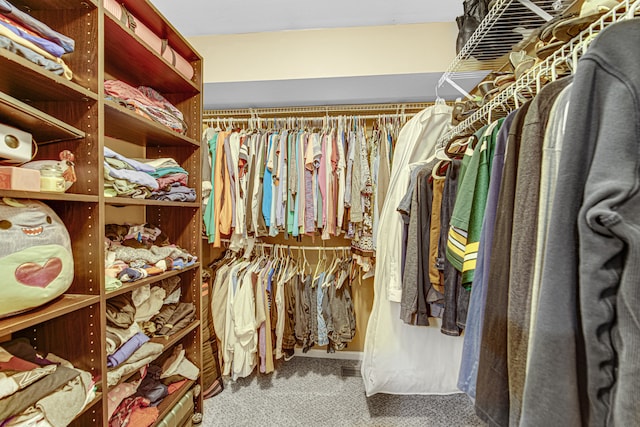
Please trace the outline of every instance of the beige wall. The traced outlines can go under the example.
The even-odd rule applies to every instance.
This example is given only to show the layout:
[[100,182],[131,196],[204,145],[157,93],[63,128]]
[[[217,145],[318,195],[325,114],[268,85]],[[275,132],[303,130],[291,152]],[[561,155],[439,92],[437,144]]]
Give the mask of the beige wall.
[[[308,30],[230,35],[196,36],[188,39],[204,58],[204,83],[211,83],[362,76],[439,72],[444,71],[455,55],[455,39],[458,31],[455,23],[431,23],[421,24]],[[235,57],[244,58],[240,61],[229,60]]]

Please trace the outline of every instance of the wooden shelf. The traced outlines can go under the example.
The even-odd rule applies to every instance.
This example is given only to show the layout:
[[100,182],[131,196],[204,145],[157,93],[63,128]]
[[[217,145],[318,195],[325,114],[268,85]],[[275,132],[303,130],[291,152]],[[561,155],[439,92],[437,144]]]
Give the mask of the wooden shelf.
[[184,38],[162,15],[153,5],[151,1],[127,0],[119,0],[119,3],[123,4],[129,12],[144,22],[147,27],[161,38],[168,39],[169,45],[175,49],[175,51],[189,61],[195,61],[200,59],[198,55]]
[[185,337],[191,332],[200,326],[200,320],[195,320],[194,322],[180,331],[168,337],[155,337],[151,339],[151,342],[162,344],[165,348],[164,352],[165,351],[172,347],[180,341]]
[[11,96],[18,97],[24,102],[33,101],[96,101],[98,98],[96,94],[74,82],[68,80],[49,71],[6,49],[0,49],[0,91],[7,93]]
[[[191,332],[200,326],[200,320],[195,320],[194,322],[180,331],[169,337],[155,337],[150,340],[151,342],[164,345],[163,351],[157,356],[159,357],[185,337]],[[137,374],[140,370],[136,370],[126,375],[123,375],[118,383],[119,384],[125,382]],[[108,388],[111,390],[118,385],[117,384]],[[151,360],[150,364],[154,362]]]
[[4,318],[0,320],[0,336],[7,336],[10,334],[60,316],[73,312],[100,302],[100,296],[68,294],[62,296],[47,304],[25,312],[21,314]]
[[61,10],[79,8],[81,7],[86,8],[88,4],[93,6],[93,8],[97,8],[97,0],[72,0],[74,1],[66,0],[12,0],[11,3],[18,7],[23,6],[27,6],[32,10]]
[[197,208],[201,205],[197,202],[177,202],[165,201],[150,199],[139,199],[120,197],[105,197],[105,203],[109,205],[120,206],[155,206],[178,207],[184,207]]
[[96,396],[76,415],[72,421],[72,423],[79,418],[86,412],[90,409],[97,403],[101,401],[102,397],[102,393],[100,392],[96,392]]
[[39,144],[42,144],[84,138],[86,133],[41,111],[22,102],[4,93],[0,92],[0,118],[4,124],[15,127],[30,133],[35,141]]
[[147,278],[132,282],[124,282],[122,287],[112,291],[106,292],[106,297],[109,298],[134,290],[142,286],[149,284],[153,284],[159,282],[164,279],[175,276],[194,269],[198,268],[200,265],[200,263],[195,263],[194,265],[178,270],[172,270],[159,275],[148,277]]
[[134,112],[111,101],[105,101],[105,132],[106,136],[122,140],[143,146],[150,144],[176,146],[176,145],[187,146],[195,148],[199,146],[200,142],[178,133],[158,123],[139,115]]
[[177,402],[179,402],[182,397],[186,395],[191,388],[196,382],[192,380],[187,380],[178,390],[164,398],[158,407],[159,415],[156,421],[152,426],[155,426],[159,424],[171,410]]
[[[75,267],[73,283],[67,293],[42,306],[0,319],[0,341],[18,337],[27,338],[39,348],[53,352],[88,371],[101,377],[96,384],[99,392],[74,418],[72,425],[108,425],[106,400],[109,388],[106,367],[104,316],[108,299],[169,278],[179,277],[184,301],[194,303],[196,320],[170,337],[155,337],[151,341],[163,345],[163,351],[155,363],[161,363],[180,342],[198,367],[202,364],[201,333],[202,302],[199,297],[201,292],[202,245],[200,240],[202,207],[199,198],[194,202],[178,202],[120,197],[109,198],[102,195],[103,148],[113,142],[115,148],[122,148],[122,154],[156,159],[171,157],[187,171],[194,187],[200,179],[200,121],[202,113],[202,58],[153,5],[151,0],[116,0],[142,23],[190,63],[194,73],[192,79],[187,78],[164,57],[105,9],[103,0],[10,0],[17,9],[25,11],[51,28],[74,40],[76,50],[62,57],[73,73],[72,81],[57,75],[13,52],[0,48],[0,122],[30,133],[39,148],[38,158],[55,158],[62,149],[72,150],[78,160],[76,167],[78,181],[65,193],[32,192],[0,189],[0,197],[40,200],[47,203],[65,223],[71,242]],[[175,244],[187,249],[199,262],[180,270],[174,270],[126,284],[108,293],[104,288],[105,224],[109,222],[143,222],[151,220],[168,235],[176,237]],[[104,79],[119,79],[135,87],[143,85],[155,89],[184,114],[187,131],[184,135],[105,98],[102,84]],[[199,379],[188,383],[161,404],[160,413],[163,418]],[[195,399],[197,409],[202,412],[202,395]],[[138,372],[122,377],[121,381],[132,381]]]
[[21,191],[0,189],[0,197],[20,198],[24,198],[40,200],[62,200],[70,202],[98,203],[100,197],[96,196],[67,193],[53,193],[41,192]]
[[[133,86],[148,86],[162,93],[181,94],[186,99],[199,93],[198,86],[179,72],[166,60],[149,46],[131,30],[123,25],[118,18],[105,10],[105,37],[107,41],[105,45],[105,58],[108,58],[105,67],[109,73],[115,75],[120,79]],[[122,46],[127,46],[127,49],[122,49]],[[133,62],[131,58],[137,58]]]

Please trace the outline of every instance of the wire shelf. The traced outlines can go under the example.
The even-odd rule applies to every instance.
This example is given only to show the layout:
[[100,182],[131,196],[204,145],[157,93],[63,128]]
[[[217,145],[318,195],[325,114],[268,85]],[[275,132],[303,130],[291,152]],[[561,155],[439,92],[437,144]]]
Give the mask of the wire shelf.
[[[465,78],[465,72],[487,70],[498,70],[508,63],[508,54],[514,49],[526,46],[534,36],[536,32],[547,20],[564,12],[571,6],[567,0],[498,0],[441,77],[438,83],[439,88],[448,80],[453,81]],[[539,14],[530,8],[538,8]]]
[[243,116],[258,117],[267,117],[282,115],[312,114],[316,115],[320,114],[324,115],[326,114],[366,112],[380,112],[399,113],[411,111],[421,111],[434,103],[401,103],[399,104],[367,104],[345,105],[321,106],[299,107],[283,107],[261,108],[214,110],[204,110],[203,115],[204,119],[231,117],[239,118]]
[[633,18],[640,5],[640,1],[632,0],[624,0],[551,55],[530,69],[516,81],[507,87],[465,120],[439,139],[436,146],[442,149],[453,137],[477,130],[485,123],[505,115],[536,95],[545,82],[552,81],[565,74],[574,72],[578,64],[578,60],[586,51],[589,44],[601,30],[619,21]]

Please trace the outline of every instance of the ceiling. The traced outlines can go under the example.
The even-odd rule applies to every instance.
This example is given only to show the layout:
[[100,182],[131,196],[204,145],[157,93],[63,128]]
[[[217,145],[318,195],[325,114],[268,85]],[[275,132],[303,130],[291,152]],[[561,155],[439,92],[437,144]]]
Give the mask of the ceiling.
[[[237,34],[296,30],[376,26],[438,22],[453,22],[463,11],[463,0],[289,0],[151,0],[154,5],[184,37],[223,34]],[[357,76],[336,78],[246,82],[204,83],[204,105],[206,109],[249,108],[276,106],[329,105],[344,104],[414,102],[432,101],[436,99],[435,88],[441,73],[424,73],[408,75]],[[448,100],[460,95],[451,87],[446,85],[439,90],[439,95]],[[471,90],[486,72],[471,79],[458,83],[466,90]]]
[[293,30],[403,24],[434,22],[453,22],[456,16],[462,14],[462,0],[369,0],[365,2],[356,0],[183,0],[151,0],[157,8],[185,37],[218,34],[233,34]]

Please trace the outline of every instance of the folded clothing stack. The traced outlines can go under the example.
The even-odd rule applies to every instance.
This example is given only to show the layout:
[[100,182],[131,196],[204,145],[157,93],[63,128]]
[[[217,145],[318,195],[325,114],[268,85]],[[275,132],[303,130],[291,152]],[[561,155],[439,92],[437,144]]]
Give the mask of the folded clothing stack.
[[105,243],[106,247],[105,258],[105,273],[107,277],[115,278],[122,282],[128,282],[159,274],[169,270],[179,270],[192,265],[197,261],[197,257],[177,246],[170,243],[167,236],[158,228],[149,224],[129,225],[107,224],[105,228]]
[[90,373],[76,368],[69,362],[51,353],[44,357],[38,354],[27,338],[19,338],[0,344],[0,425],[48,425],[59,426],[68,425],[73,419],[95,396],[95,382]]
[[59,33],[37,19],[17,8],[6,0],[0,0],[0,47],[15,53],[38,65],[56,74],[71,80],[73,76],[71,71],[61,58],[64,54],[73,52],[75,43],[73,39]]
[[122,383],[113,388],[108,395],[108,413],[110,426],[121,426],[125,425],[148,426],[154,423],[158,417],[158,411],[157,406],[168,396],[179,390],[190,380],[195,380],[199,374],[198,368],[185,357],[185,353],[181,345],[178,345],[171,356],[161,366],[152,364],[144,371],[141,380],[129,383]]
[[106,99],[116,102],[151,120],[155,121],[181,134],[185,134],[187,130],[187,126],[182,113],[159,93],[153,89],[145,86],[135,88],[119,80],[105,80],[104,84]]
[[188,183],[188,172],[178,164],[174,158],[140,159],[128,158],[104,146],[104,193],[106,197],[116,197],[147,198],[168,201],[191,202],[196,201],[196,192],[194,188],[187,187]]
[[[193,303],[180,301],[181,293],[180,278],[176,276],[162,280],[153,286],[147,285],[142,286],[129,293],[118,295],[107,300],[106,318],[107,322],[107,384],[112,388],[108,394],[108,414],[110,426],[135,425],[145,426],[153,424],[158,416],[157,407],[165,397],[180,389],[190,380],[196,380],[200,374],[199,368],[186,358],[186,352],[181,344],[173,347],[171,355],[159,361],[154,362],[165,350],[164,344],[153,342],[152,337],[169,336],[192,324],[196,318],[196,308]],[[137,370],[141,372],[140,380],[119,383],[122,378]]]

